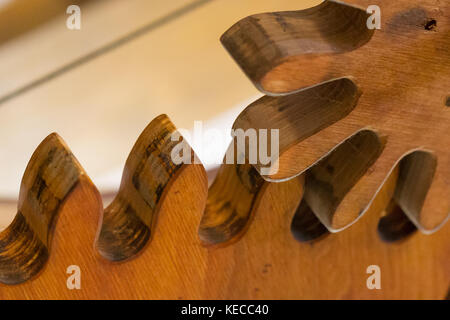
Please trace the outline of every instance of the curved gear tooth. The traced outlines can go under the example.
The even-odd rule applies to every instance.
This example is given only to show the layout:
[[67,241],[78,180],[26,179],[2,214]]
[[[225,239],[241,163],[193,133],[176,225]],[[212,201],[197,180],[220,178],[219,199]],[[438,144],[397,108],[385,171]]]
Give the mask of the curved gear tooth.
[[449,219],[450,213],[450,208],[449,185],[445,179],[448,172],[448,165],[443,160],[441,164],[439,160],[431,151],[419,150],[411,153],[402,158],[398,165],[399,169],[399,179],[394,197],[399,206],[400,206],[417,228],[425,234],[429,234],[438,230]]
[[269,202],[265,197],[270,197],[271,200],[282,194],[287,203],[286,207],[291,208],[290,204],[295,202],[294,207],[297,205],[301,198],[301,194],[295,194],[288,197],[285,196],[286,188],[286,184],[292,187],[292,190],[297,189],[299,185],[303,186],[303,178],[293,179],[286,183],[276,184],[265,181],[251,164],[236,164],[237,159],[236,144],[232,142],[229,147],[227,153],[234,148],[233,152],[235,164],[223,164],[220,169],[213,183],[208,191],[208,197],[205,210],[199,228],[199,236],[205,246],[214,246],[216,245],[225,246],[237,241],[242,237],[250,226],[254,217],[261,208],[261,202],[267,204]]
[[[171,155],[177,145],[187,142],[173,140],[172,136],[177,133],[176,128],[166,115],[160,115],[147,126],[137,140],[126,162],[119,192],[113,201],[104,211],[102,225],[96,246],[100,253],[106,258],[110,260],[118,261],[130,258],[140,252],[151,238],[158,216],[161,210],[161,206],[169,192],[175,192],[172,188],[172,182],[176,180],[181,171],[191,170],[197,180],[199,176],[195,171],[200,170],[200,185],[202,181],[206,187],[207,182],[205,170],[201,164],[194,164],[196,157],[192,151],[189,163],[174,164]],[[187,146],[184,150],[191,152],[191,148]]]
[[[394,196],[398,180],[399,172],[398,165],[393,170],[374,199],[374,202],[383,202],[385,209],[384,209],[378,222],[377,232],[381,240],[388,243],[397,242],[405,239],[417,231],[417,229],[395,200]],[[367,214],[370,215],[370,213],[376,206],[371,205],[368,210]],[[378,212],[373,212],[373,216],[378,215]],[[379,206],[378,210],[383,207],[383,206]]]
[[224,164],[220,169],[215,180],[208,192],[208,198],[203,216],[199,228],[199,234],[200,238],[205,245],[213,245],[229,243],[237,240],[245,231],[250,223],[256,204],[257,200],[264,192],[264,181],[253,167],[248,164]]
[[21,283],[35,276],[44,266],[48,260],[54,224],[64,202],[85,173],[65,143],[57,134],[53,133],[44,139],[34,152],[26,168],[21,184],[17,215],[9,227],[0,233],[0,283],[15,284]]
[[372,130],[365,129],[358,132],[342,143],[305,173],[305,189],[304,200],[320,220],[330,232],[337,232],[346,228],[357,220],[363,214],[377,190],[382,184],[392,166],[385,163],[389,159],[383,151],[385,144],[385,139]]
[[[248,106],[238,117],[233,126],[234,130],[241,129],[245,131],[249,129],[257,130],[262,129],[279,130],[279,158],[277,162],[272,164],[268,175],[263,175],[266,180],[277,181],[288,179],[298,175],[316,162],[325,154],[360,128],[356,121],[346,125],[339,125],[340,121],[346,117],[354,110],[360,95],[360,90],[351,78],[343,78],[319,84],[319,85],[285,96],[272,97],[268,96],[263,97]],[[259,163],[253,165],[262,174],[262,168],[266,169],[266,165]]]
[[342,68],[333,71],[331,60],[335,55],[350,52],[362,46],[370,40],[374,31],[367,28],[366,23],[369,16],[364,9],[344,3],[327,0],[317,6],[309,9],[297,11],[256,14],[243,19],[234,25],[222,35],[221,42],[258,89],[266,93],[285,93],[323,81],[344,76]]
[[267,181],[276,182],[284,181],[303,174],[329,155],[344,142],[352,138],[355,132],[366,129],[357,125],[341,126],[339,122],[322,130],[318,133],[292,146],[285,151],[281,153],[278,159],[278,163],[274,166],[277,170],[272,171],[270,175],[264,176]]
[[445,182],[445,169],[449,167],[441,162],[432,152],[424,150],[416,150],[402,157],[398,162],[394,170],[397,177],[395,190],[392,194],[392,198],[384,216],[380,220],[378,227],[379,234],[383,240],[390,242],[401,240],[419,229],[423,234],[429,234],[433,233],[439,229],[448,221],[450,209],[448,193],[449,191],[449,184]]

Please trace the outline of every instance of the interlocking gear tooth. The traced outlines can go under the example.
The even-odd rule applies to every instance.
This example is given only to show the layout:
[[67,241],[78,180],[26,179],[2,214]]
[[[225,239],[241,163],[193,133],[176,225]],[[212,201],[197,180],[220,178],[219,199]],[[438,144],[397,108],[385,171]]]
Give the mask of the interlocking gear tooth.
[[[298,11],[267,13],[253,15],[240,20],[222,35],[221,42],[244,72],[259,90],[269,95],[287,93],[302,87],[308,87],[320,82],[345,76],[341,70],[332,70],[332,58],[339,59],[339,55],[350,52],[359,48],[369,42],[375,31],[367,28],[367,20],[369,15],[364,8],[350,5],[340,2],[327,0],[313,8]],[[310,64],[315,60],[317,64]]]
[[[365,9],[370,3],[366,1],[351,1],[365,6],[359,7],[329,0],[316,7],[302,11],[269,13],[247,17],[234,25],[222,37],[222,42],[236,62],[259,89],[268,95],[244,111],[235,123],[235,127],[261,127],[270,123],[261,120],[265,105],[270,106],[276,101],[292,98],[297,94],[311,92],[324,99],[330,96],[325,92],[315,92],[314,89],[336,81],[346,75],[358,84],[359,99],[355,102],[356,106],[338,120],[321,127],[318,120],[309,118],[314,112],[305,108],[305,114],[299,112],[297,119],[294,109],[283,115],[282,109],[267,115],[276,120],[271,129],[278,125],[281,131],[291,133],[285,141],[281,132],[281,155],[277,164],[278,172],[264,176],[267,181],[283,181],[305,172],[312,172],[319,161],[329,155],[330,151],[358,131],[368,127],[389,138],[387,149],[345,197],[341,198],[333,210],[334,214],[327,214],[321,218],[331,231],[340,231],[367,210],[374,196],[396,161],[413,150],[429,150],[439,159],[435,175],[427,193],[423,192],[412,200],[404,197],[397,202],[412,223],[424,233],[433,232],[443,225],[450,216],[448,199],[450,175],[449,154],[450,137],[447,133],[450,120],[450,114],[442,104],[443,98],[448,96],[450,67],[447,56],[449,23],[439,13],[440,31],[435,33],[423,32],[422,21],[427,14],[445,11],[450,3],[439,3],[439,11],[434,1],[425,1],[416,6],[405,0],[398,0],[395,5],[379,3],[382,12],[381,29],[377,31],[369,30],[366,24],[368,15]],[[303,128],[302,118],[312,126],[317,125],[317,130],[306,137],[299,134]],[[338,29],[335,24],[335,17],[340,17],[341,23]],[[288,119],[287,123],[280,122],[279,117]],[[421,53],[417,52],[413,47],[421,47]],[[314,107],[321,107],[319,101]],[[330,104],[330,109],[338,107]],[[384,54],[389,51],[389,58]]]
[[[22,181],[17,215],[11,225],[0,234],[0,299],[35,298],[197,299],[306,298],[394,298],[441,298],[448,289],[448,228],[430,237],[415,235],[401,249],[388,243],[404,239],[417,229],[429,234],[444,226],[449,216],[450,200],[448,196],[450,176],[448,123],[450,115],[441,98],[448,95],[450,65],[447,54],[449,25],[445,20],[434,34],[417,33],[414,13],[408,1],[401,0],[390,6],[386,0],[386,29],[378,39],[372,39],[373,32],[364,27],[368,14],[362,9],[334,1],[328,0],[317,7],[302,11],[256,15],[237,22],[222,38],[223,43],[258,88],[271,93],[248,106],[235,122],[234,129],[280,129],[281,156],[278,160],[279,172],[261,176],[261,164],[224,164],[208,193],[206,172],[200,163],[175,165],[170,156],[175,142],[169,138],[177,129],[164,114],[153,120],[138,139],[126,163],[119,193],[111,205],[104,211],[99,192],[59,136],[51,134],[37,148],[28,165]],[[360,290],[353,284],[375,260],[383,261],[383,291]],[[67,291],[65,270],[69,264],[78,264],[83,271],[83,290]],[[389,61],[378,55],[370,66],[362,63],[381,39],[388,44]],[[404,268],[406,277],[415,281],[398,280],[400,268]],[[435,7],[436,1],[421,1],[425,8]],[[373,71],[382,66],[381,75],[366,73],[366,67]],[[425,55],[408,52],[417,45]],[[387,206],[383,218],[374,210]],[[450,5],[440,2],[443,11]]]
[[370,188],[375,189],[379,187],[378,180],[384,179],[386,175],[375,178],[372,168],[382,153],[384,148],[383,140],[372,130],[362,130],[345,141],[334,150],[305,173],[305,187],[304,200],[330,232],[339,232],[350,226],[364,213],[369,203],[362,200],[366,194],[373,196],[375,192],[371,193]]
[[[339,126],[340,121],[346,118],[356,107],[360,94],[359,90],[355,82],[350,78],[343,78],[324,83],[284,96],[265,96],[250,104],[238,117],[232,126],[234,130],[241,129],[245,130],[252,129],[274,129],[279,130],[279,152],[280,156],[276,164],[272,165],[277,170],[270,170],[271,174],[263,175],[266,180],[273,181],[279,181],[289,179],[300,174],[315,163],[337,145],[360,129],[358,125],[345,127]],[[255,167],[261,174],[261,168],[266,168],[264,164],[256,163]]]
[[[253,166],[249,164],[223,164],[208,192],[208,197],[205,210],[199,228],[199,234],[200,238],[205,245],[223,245],[237,240],[242,236],[249,225],[253,214],[257,206],[257,201],[264,193],[264,184],[266,183]],[[236,148],[235,143],[231,143],[229,148]],[[236,162],[237,157],[236,153],[234,153]]]
[[33,154],[26,168],[21,184],[17,215],[9,227],[0,233],[0,282],[7,284],[18,284],[30,279],[39,273],[47,262],[51,245],[52,231],[63,202],[77,184],[81,176],[86,174],[61,138],[54,132],[44,139]]
[[104,211],[101,231],[97,243],[97,247],[101,254],[107,258],[116,261],[129,258],[141,251],[151,237],[160,207],[160,203],[169,189],[169,182],[175,178],[178,171],[183,169],[184,164],[175,164],[171,158],[172,151],[179,141],[173,141],[172,136],[177,130],[166,115],[160,115],[151,122],[144,130],[135,144],[126,162],[119,192],[113,201]]
[[450,199],[448,196],[448,184],[446,184],[444,179],[445,167],[444,159],[439,159],[431,152],[424,150],[418,150],[410,153],[402,158],[398,164],[399,178],[394,196],[395,201],[419,230],[426,234],[430,234],[436,231],[446,223],[450,215]]

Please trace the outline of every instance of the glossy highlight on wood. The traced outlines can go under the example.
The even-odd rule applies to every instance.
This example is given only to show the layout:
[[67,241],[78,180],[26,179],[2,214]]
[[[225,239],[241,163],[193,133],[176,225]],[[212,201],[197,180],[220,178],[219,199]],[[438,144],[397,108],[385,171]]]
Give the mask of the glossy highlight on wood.
[[160,205],[159,204],[169,182],[183,166],[174,164],[171,159],[171,153],[174,147],[180,141],[173,141],[171,137],[177,131],[166,115],[161,115],[151,122],[138,139],[126,162],[122,182],[118,193],[114,200],[105,210],[103,216],[103,223],[97,244],[98,250],[106,257],[112,260],[122,260],[130,257],[140,251],[151,237]]
[[[142,132],[127,159],[119,192],[111,204],[105,210],[99,192],[67,147],[57,135],[52,134],[37,148],[24,174],[16,219],[0,236],[0,299],[443,299],[447,296],[450,279],[450,225],[445,223],[448,212],[448,137],[442,134],[449,125],[442,98],[447,79],[434,79],[427,90],[412,92],[405,84],[426,86],[429,73],[424,71],[411,84],[408,76],[400,86],[412,96],[405,97],[400,90],[387,93],[386,82],[368,82],[347,59],[349,73],[316,82],[305,88],[296,80],[314,81],[319,78],[304,76],[290,78],[285,69],[275,87],[296,90],[267,95],[248,106],[235,121],[234,128],[280,129],[281,149],[278,172],[261,176],[259,164],[223,164],[209,190],[205,169],[199,162],[175,164],[171,156],[178,142],[171,139],[178,131],[166,115],[157,116]],[[304,12],[268,14],[258,21],[259,29],[275,24],[277,37],[292,27],[294,31],[311,28],[310,39],[318,42],[310,48],[324,53],[333,40],[340,49],[333,52],[333,60],[347,54],[355,54],[377,40],[377,32],[365,32],[360,26],[367,14],[359,8],[326,0],[323,5]],[[248,34],[255,25],[238,24],[231,28],[242,38],[266,42],[265,52],[281,52],[287,42],[294,46],[296,32],[288,33],[281,42],[269,41],[267,32]],[[387,38],[394,37],[405,25],[403,20],[396,21],[392,16],[421,17],[416,11],[402,10],[408,3],[402,0],[391,7],[386,0]],[[382,269],[382,290],[368,290],[366,268],[376,264]],[[75,264],[81,269],[81,290],[69,290],[67,268]],[[260,62],[251,67],[262,68],[266,78],[274,64]],[[342,17],[348,18],[334,39],[332,29]],[[425,62],[433,70],[439,57]],[[294,56],[287,59],[294,66],[300,61]],[[445,47],[448,42],[438,36],[437,42]],[[428,50],[435,45],[422,38]],[[375,55],[376,64],[387,64]],[[401,56],[391,49],[392,59]],[[305,53],[302,47],[290,52]],[[245,42],[234,49],[245,49]],[[435,1],[423,1],[425,7]],[[319,60],[311,59],[311,68]],[[320,44],[320,33],[326,41]],[[317,20],[326,24],[317,27]],[[227,151],[236,149],[232,143]]]
[[[235,122],[233,129],[268,126],[272,119],[284,119],[288,124],[295,119],[302,119],[293,126],[279,126],[290,128],[289,143],[281,142],[281,155],[277,164],[278,170],[263,176],[268,181],[283,181],[297,176],[313,166],[343,142],[356,133],[367,129],[376,131],[385,141],[383,150],[367,173],[358,180],[341,200],[333,215],[332,229],[339,230],[366,211],[391,172],[398,166],[404,166],[404,159],[417,152],[427,152],[433,155],[433,164],[429,161],[422,167],[418,165],[400,173],[399,190],[408,190],[396,201],[415,226],[425,233],[431,233],[441,228],[450,217],[450,137],[448,133],[450,114],[444,104],[450,84],[450,21],[444,13],[450,10],[449,3],[435,0],[418,1],[400,0],[393,4],[389,1],[380,1],[376,4],[381,8],[381,28],[367,34],[366,20],[369,15],[364,10],[374,3],[364,0],[343,2],[328,0],[316,7],[300,11],[269,13],[243,18],[221,37],[225,47],[255,85],[267,94],[260,101],[280,101],[300,94],[316,101],[316,105],[327,105],[319,99],[329,99],[331,94],[317,92],[319,88],[334,85],[340,92],[341,100],[353,107],[334,121],[321,124],[319,120],[309,119],[306,123],[319,129],[305,136],[300,130],[305,127],[302,121],[315,113],[309,111],[306,117],[302,112],[314,103],[299,98],[296,108],[275,111],[268,103],[256,103],[248,107]],[[357,86],[359,95],[352,105],[354,95],[337,84],[344,79],[350,79]],[[356,44],[349,50],[341,50],[339,45],[333,44],[330,38],[340,44],[347,37],[348,42]],[[431,19],[437,20],[436,27],[429,31],[423,26]],[[353,37],[345,36],[348,29],[354,32]],[[336,27],[336,21],[341,21],[340,29]],[[336,37],[327,37],[334,32]],[[415,196],[406,196],[411,191]],[[330,105],[337,102],[330,99]],[[256,168],[261,172],[259,163]]]
[[15,284],[23,282],[38,274],[48,260],[49,251],[51,246],[52,230],[62,203],[77,183],[81,175],[85,174],[81,167],[60,137],[56,134],[51,134],[39,145],[32,157],[25,171],[22,181],[17,214],[11,225],[0,234],[0,283]]

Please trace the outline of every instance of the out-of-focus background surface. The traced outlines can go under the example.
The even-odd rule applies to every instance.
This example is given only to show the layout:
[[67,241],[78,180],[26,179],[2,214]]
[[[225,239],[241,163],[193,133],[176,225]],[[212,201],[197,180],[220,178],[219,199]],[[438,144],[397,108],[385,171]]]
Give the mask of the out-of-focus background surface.
[[[219,40],[220,36],[238,20],[252,14],[270,11],[299,10],[319,4],[321,0],[88,0],[81,1],[51,0],[0,0],[0,199],[0,229],[8,225],[16,213],[16,201],[23,172],[35,148],[52,131],[61,135],[99,189],[106,194],[114,192],[119,186],[122,168],[128,154],[141,131],[157,114],[166,113],[178,128],[192,129],[195,121],[204,121],[206,127],[229,131],[235,118],[248,103],[261,96],[222,47]],[[73,3],[81,7],[81,30],[68,30],[66,8]],[[228,144],[210,141],[210,152],[220,161]]]

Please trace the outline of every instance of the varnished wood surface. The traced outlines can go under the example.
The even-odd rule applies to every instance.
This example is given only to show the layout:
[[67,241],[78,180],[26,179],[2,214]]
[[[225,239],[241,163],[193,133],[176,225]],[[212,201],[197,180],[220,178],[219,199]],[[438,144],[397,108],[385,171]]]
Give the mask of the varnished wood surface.
[[129,258],[140,251],[151,237],[164,194],[168,192],[170,181],[174,180],[179,171],[184,170],[184,165],[172,163],[171,156],[173,149],[179,142],[171,140],[171,136],[177,131],[166,115],[161,115],[153,120],[139,137],[126,162],[121,186],[118,193],[112,202],[104,211],[102,228],[98,239],[97,246],[102,255],[111,260],[123,260]]
[[[252,13],[273,10],[292,10],[316,5],[321,0],[213,0],[174,16],[174,12],[198,0],[96,0],[82,3],[82,30],[67,30],[65,23],[68,15],[64,13],[40,26],[0,46],[0,84],[1,98],[37,79],[46,79],[43,83],[0,104],[0,168],[8,167],[0,172],[0,199],[16,200],[24,168],[36,147],[50,132],[58,132],[70,146],[93,181],[102,193],[116,191],[120,183],[123,166],[136,139],[150,120],[163,113],[168,114],[178,128],[192,129],[195,120],[208,121],[227,116],[231,110],[236,110],[220,129],[228,130],[235,117],[249,101],[261,95],[236,66],[218,40],[223,32],[236,21]],[[149,25],[154,27],[107,52],[97,52],[98,49]],[[50,78],[46,76],[91,53],[96,57]],[[1,202],[0,228],[9,224],[13,217]],[[219,161],[228,146],[226,142],[218,153]],[[8,28],[1,29],[0,33],[13,32]],[[25,3],[32,0],[18,0]],[[19,130],[20,134],[10,134]]]
[[[32,279],[16,285],[0,285],[0,299],[210,299],[395,299],[443,299],[448,289],[449,271],[448,241],[449,229],[448,225],[434,235],[428,236],[415,232],[394,243],[383,241],[379,234],[380,208],[386,208],[396,190],[398,170],[394,172],[377,197],[371,209],[349,229],[335,234],[322,234],[318,237],[311,237],[308,242],[298,242],[292,234],[306,233],[308,228],[316,225],[313,218],[306,224],[292,223],[294,217],[306,212],[297,210],[309,178],[301,176],[282,183],[265,182],[261,189],[261,179],[246,178],[245,171],[230,166],[219,172],[217,186],[221,178],[232,182],[224,185],[222,198],[239,207],[246,204],[257,193],[258,200],[250,207],[240,207],[240,215],[246,219],[232,229],[227,218],[214,223],[216,233],[228,228],[224,236],[210,238],[222,245],[211,246],[197,229],[203,228],[208,211],[204,212],[205,204],[220,200],[214,192],[208,196],[206,176],[202,165],[188,165],[172,178],[162,197],[157,217],[152,218],[152,210],[144,213],[146,218],[156,219],[152,238],[142,247],[139,241],[130,244],[138,249],[129,257],[129,241],[114,246],[114,255],[108,256],[97,251],[99,231],[109,223],[106,217],[102,217],[103,207],[99,192],[78,165],[77,185],[63,200],[54,230],[46,264]],[[132,163],[136,160],[145,160],[146,156],[138,151],[141,144],[151,137],[165,145],[159,129],[174,130],[167,118],[163,116],[154,120],[140,138],[130,156],[134,160],[125,167],[123,187],[131,190],[136,187],[127,184],[128,171],[136,172]],[[382,290],[367,290],[365,269],[372,264],[380,265],[382,272]],[[81,290],[68,290],[66,283],[67,279],[66,268],[71,265],[78,265],[81,271]],[[145,182],[165,166],[157,161],[154,166],[144,167]],[[358,150],[350,151],[343,144],[334,154],[359,155]],[[27,235],[17,231],[10,238],[16,242]],[[252,191],[248,195],[234,192],[244,186]],[[136,200],[127,192],[121,195],[133,205]],[[129,219],[130,211],[121,211],[118,216]],[[108,259],[117,260],[122,254],[129,258],[122,262],[114,262]],[[48,159],[48,153],[38,150],[43,160]],[[335,163],[338,171],[345,167],[345,163]],[[33,229],[40,225],[29,220],[28,225]],[[331,161],[338,156],[332,154],[323,161]],[[160,157],[166,153],[154,150],[155,156]],[[135,225],[127,224],[128,228],[138,231]],[[61,174],[58,181],[65,181],[66,176]],[[1,250],[2,259],[9,252]],[[31,197],[37,197],[32,193],[25,193]],[[23,181],[30,181],[27,175]]]
[[[291,109],[273,109],[294,93],[314,101],[330,99],[327,95],[316,95],[319,88],[348,78],[354,82],[361,94],[354,109],[337,121],[330,121],[324,129],[319,117],[308,124],[317,127],[306,134],[289,126],[281,127],[280,136],[289,137],[289,144],[282,145],[278,171],[265,177],[270,180],[282,180],[296,176],[316,163],[338,145],[361,130],[370,129],[376,131],[386,142],[383,150],[369,170],[357,181],[335,208],[330,229],[337,230],[347,227],[366,210],[389,174],[402,160],[417,152],[428,152],[436,160],[432,167],[413,166],[401,179],[405,187],[399,204],[414,224],[425,232],[433,232],[443,225],[450,217],[450,138],[448,134],[450,123],[450,112],[445,103],[450,84],[450,33],[449,3],[435,0],[419,1],[377,1],[382,13],[380,30],[368,31],[366,21],[369,16],[365,10],[372,2],[355,0],[348,3],[326,1],[316,7],[301,11],[270,13],[248,17],[238,22],[222,36],[222,42],[253,83],[272,97],[265,97],[247,108],[236,121],[234,128],[263,128],[271,125],[271,119],[265,117],[266,112],[273,112],[280,123],[293,121],[304,130],[301,116],[307,106],[301,105]],[[351,101],[353,95],[336,84],[336,96],[348,96],[346,101]],[[437,21],[437,26],[431,30],[424,27],[431,16]],[[428,170],[424,177],[421,170]],[[271,101],[270,106],[266,106],[266,101]]]
[[[165,116],[160,116],[150,123],[139,138],[126,163],[121,190],[109,209],[104,210],[99,193],[66,146],[52,134],[42,145],[55,142],[71,170],[32,165],[36,163],[52,164],[52,157],[46,148],[38,148],[23,179],[25,183],[19,198],[34,201],[54,190],[58,191],[59,207],[50,206],[44,216],[52,219],[34,219],[39,207],[28,214],[18,214],[19,220],[12,225],[27,228],[2,231],[0,235],[0,262],[10,273],[1,275],[0,299],[100,299],[343,299],[442,299],[446,297],[450,283],[449,224],[431,235],[424,235],[411,227],[412,215],[404,213],[421,207],[421,198],[439,171],[440,153],[418,150],[402,158],[385,176],[382,187],[364,209],[366,213],[353,216],[352,225],[337,234],[327,231],[349,219],[332,211],[347,201],[349,194],[362,203],[371,195],[371,188],[363,188],[353,193],[369,175],[377,175],[378,164],[389,143],[389,135],[371,126],[360,128],[319,156],[320,160],[305,171],[296,171],[283,182],[264,181],[249,165],[224,165],[209,192],[205,171],[201,164],[185,165],[177,170],[166,156],[172,147],[166,137],[176,129]],[[278,126],[250,116],[263,111],[274,113],[282,127],[293,135],[284,144],[289,152],[299,137],[320,135],[331,127],[339,125],[359,109],[363,94],[353,109],[359,94],[359,83],[350,79],[327,83],[331,90],[317,91],[313,89],[272,99],[266,97],[249,107],[247,122],[255,121],[256,127],[268,124],[270,128]],[[24,274],[21,261],[13,259],[14,271],[6,265],[11,259],[10,247],[38,238],[41,242],[44,237],[52,239],[47,246],[37,245],[36,256],[46,260],[38,266],[38,272],[25,274],[32,279],[14,276]],[[368,290],[366,268],[371,265],[380,265],[382,290]],[[76,264],[81,270],[81,290],[67,289],[67,268]],[[318,124],[300,131],[295,125],[302,122],[295,109],[305,110],[305,118],[330,117]],[[338,111],[307,109],[310,102],[322,106],[321,100]],[[434,210],[426,215],[438,221]],[[352,206],[343,211],[352,217]],[[291,124],[286,119],[292,114],[296,116]],[[408,119],[411,127],[417,128],[417,123]],[[440,203],[432,203],[433,208],[439,210]],[[10,286],[5,279],[18,284]],[[47,183],[39,182],[42,176]]]
[[55,134],[50,134],[37,148],[28,165],[23,178],[16,217],[10,226],[0,234],[0,281],[9,284],[21,283],[36,275],[45,264],[48,258],[52,235],[51,231],[54,227],[62,202],[70,193],[83,173],[83,171],[76,160],[60,138]]
[[[220,168],[208,192],[208,198],[204,214],[203,214],[199,229],[199,235],[204,244],[208,246],[228,244],[238,240],[246,230],[253,216],[254,210],[261,198],[265,193],[267,186],[263,179],[252,165],[248,164],[223,164]],[[237,159],[236,145],[234,141],[230,145],[228,151],[233,151],[234,159],[235,163]]]

